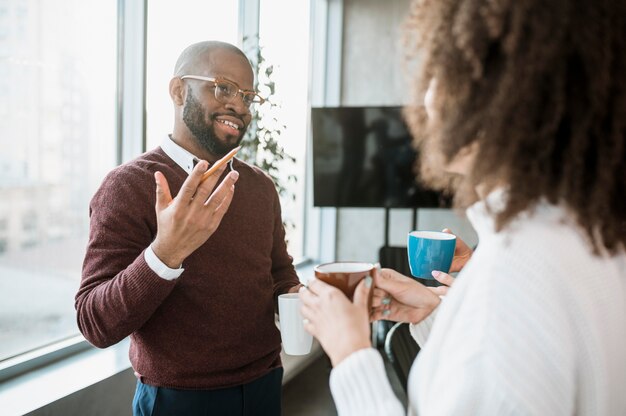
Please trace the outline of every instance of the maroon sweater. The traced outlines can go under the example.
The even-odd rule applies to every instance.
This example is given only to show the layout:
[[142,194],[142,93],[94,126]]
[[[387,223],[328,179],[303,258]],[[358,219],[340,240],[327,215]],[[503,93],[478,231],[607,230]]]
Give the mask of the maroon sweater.
[[83,268],[82,280],[75,303],[79,328],[87,340],[99,348],[108,347],[131,335],[130,361],[144,383],[157,386],[188,389],[207,389],[227,387],[249,382],[280,366],[280,336],[274,322],[274,303],[277,297],[299,283],[291,258],[287,252],[278,196],[270,178],[259,169],[235,159],[234,168],[240,173],[231,205],[215,233],[183,263],[184,271],[178,279],[169,282],[155,274],[145,262],[144,252],[156,236],[155,193],[154,171],[160,170],[167,179],[174,197],[188,175],[159,148],[113,170],[105,179],[90,203],[90,236]]

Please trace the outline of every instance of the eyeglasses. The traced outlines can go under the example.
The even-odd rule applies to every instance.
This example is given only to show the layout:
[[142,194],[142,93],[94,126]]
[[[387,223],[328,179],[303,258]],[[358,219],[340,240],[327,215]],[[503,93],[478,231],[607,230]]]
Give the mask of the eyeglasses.
[[180,77],[180,79],[192,79],[210,82],[214,84],[214,91],[216,100],[223,104],[231,103],[240,94],[241,94],[243,102],[248,108],[253,104],[263,104],[266,100],[253,91],[240,89],[236,83],[225,79],[192,75],[185,75]]

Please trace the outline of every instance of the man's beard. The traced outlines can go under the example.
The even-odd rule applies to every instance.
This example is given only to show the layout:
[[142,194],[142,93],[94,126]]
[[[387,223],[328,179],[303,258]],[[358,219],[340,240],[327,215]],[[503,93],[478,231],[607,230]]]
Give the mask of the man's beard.
[[215,132],[214,126],[215,120],[215,115],[210,115],[214,124],[209,125],[205,120],[205,109],[197,99],[196,100],[189,88],[183,112],[183,121],[191,132],[196,138],[199,144],[210,153],[217,156],[223,156],[240,144],[246,131],[245,127],[241,129],[236,143],[232,144],[220,141]]

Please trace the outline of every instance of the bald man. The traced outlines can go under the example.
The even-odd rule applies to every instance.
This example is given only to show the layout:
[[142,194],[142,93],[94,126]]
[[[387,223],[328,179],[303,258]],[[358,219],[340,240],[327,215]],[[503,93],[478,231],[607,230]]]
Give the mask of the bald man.
[[169,88],[175,115],[172,134],[164,137],[161,146],[109,172],[90,204],[90,236],[84,263],[81,283],[75,301],[78,325],[85,338],[96,347],[105,348],[131,336],[130,359],[138,379],[133,406],[135,415],[280,415],[282,374],[280,336],[274,322],[275,302],[279,294],[297,291],[300,285],[291,258],[287,252],[278,196],[271,178],[259,169],[236,159],[202,182],[202,174],[217,160],[240,144],[251,118],[250,107],[263,99],[253,91],[254,74],[249,62],[241,50],[230,44],[212,41],[193,44],[180,54]]

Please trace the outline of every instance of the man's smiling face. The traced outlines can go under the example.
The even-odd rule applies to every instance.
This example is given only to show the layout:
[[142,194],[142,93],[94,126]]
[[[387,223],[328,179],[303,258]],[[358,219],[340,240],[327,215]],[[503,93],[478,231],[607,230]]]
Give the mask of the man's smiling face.
[[[202,147],[215,156],[222,156],[240,144],[251,119],[250,109],[243,103],[241,95],[237,95],[230,103],[221,103],[215,97],[215,91],[216,85],[212,82],[197,80],[188,80],[187,95],[183,110],[183,121],[187,127]],[[241,89],[253,90],[253,74],[249,63],[243,56],[226,50],[213,51],[210,57],[203,64],[203,71],[199,75],[210,77],[220,77],[236,83]]]

